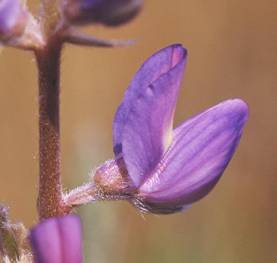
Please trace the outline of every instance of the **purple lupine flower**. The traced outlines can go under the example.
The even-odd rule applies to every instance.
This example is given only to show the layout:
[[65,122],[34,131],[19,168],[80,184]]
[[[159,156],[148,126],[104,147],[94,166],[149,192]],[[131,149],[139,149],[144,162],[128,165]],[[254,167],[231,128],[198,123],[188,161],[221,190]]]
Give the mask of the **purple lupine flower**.
[[35,263],[79,263],[83,262],[82,255],[82,247],[81,226],[79,217],[72,215],[67,215],[67,216],[51,218],[44,221],[31,229],[30,234],[30,239],[35,261]]
[[[149,211],[155,213],[170,213],[182,210],[209,193],[218,181],[227,165],[232,157],[241,137],[242,129],[247,119],[248,113],[247,105],[240,99],[227,100],[189,119],[173,130],[173,118],[181,81],[187,58],[187,51],[180,45],[176,44],[161,50],[148,59],[138,71],[125,94],[124,98],[115,115],[113,126],[113,138],[116,160],[107,164],[106,168],[116,175],[113,181],[103,167],[96,173],[95,182],[102,187],[104,194],[115,194],[117,191],[119,196],[125,194],[129,195],[129,200],[143,211]],[[119,180],[118,172],[123,179]],[[112,184],[109,189],[106,184]]]
[[22,3],[18,0],[1,0],[0,3],[0,40],[5,40],[10,38],[11,37],[15,37],[20,36],[23,32],[27,23],[27,18],[28,16],[26,11],[21,4]]
[[136,16],[139,12],[141,8],[142,4],[142,0],[64,0],[63,2],[62,11],[67,19],[73,24],[77,24],[100,23],[109,26],[116,26],[127,22]]

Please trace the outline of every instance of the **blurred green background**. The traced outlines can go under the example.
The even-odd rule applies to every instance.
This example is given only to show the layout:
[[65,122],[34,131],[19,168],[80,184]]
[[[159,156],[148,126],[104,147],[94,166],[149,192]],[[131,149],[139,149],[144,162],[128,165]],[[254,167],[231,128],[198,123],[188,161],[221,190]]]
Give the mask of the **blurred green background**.
[[[250,117],[238,150],[220,182],[211,194],[186,212],[167,216],[142,215],[127,203],[119,202],[92,204],[82,208],[78,211],[83,219],[84,226],[86,262],[105,263],[111,262],[116,263],[139,262],[150,263],[183,262],[198,263],[202,262],[223,263],[277,263],[277,108],[277,5],[275,0],[260,1],[218,0],[188,0],[162,1],[146,1],[143,12],[135,21],[117,29],[110,29],[98,26],[88,28],[88,32],[104,38],[135,39],[139,42],[129,48],[99,49],[67,46],[63,55],[62,72],[61,119],[63,180],[66,190],[87,180],[89,171],[94,167],[113,156],[112,149],[111,131],[113,115],[122,98],[129,81],[143,61],[157,50],[171,43],[180,42],[189,49],[189,59],[185,78],[183,82],[175,119],[176,124],[190,116],[228,98],[239,97],[248,102],[250,109]],[[22,220],[28,227],[36,223],[36,201],[38,166],[38,147],[36,65],[32,54],[12,49],[5,49],[0,56],[0,162],[1,168],[0,201],[9,205],[13,221]],[[33,11],[38,12],[38,1],[30,1]]]

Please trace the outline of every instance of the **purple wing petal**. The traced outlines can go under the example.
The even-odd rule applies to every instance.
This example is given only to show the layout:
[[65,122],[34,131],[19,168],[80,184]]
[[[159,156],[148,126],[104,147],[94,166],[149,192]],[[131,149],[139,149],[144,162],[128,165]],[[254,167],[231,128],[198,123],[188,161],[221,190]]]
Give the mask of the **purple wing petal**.
[[183,75],[187,51],[180,45],[173,45],[160,51],[147,60],[137,73],[131,83],[126,93],[123,101],[119,107],[116,113],[113,125],[113,134],[114,150],[117,157],[122,154],[129,174],[135,186],[138,186],[143,180],[147,174],[151,172],[157,164],[169,145],[172,131],[172,121],[181,80]]
[[79,217],[72,215],[67,216],[47,219],[33,228],[30,233],[30,239],[36,263],[82,263],[82,251],[81,228]]
[[149,206],[153,205],[162,212],[163,208],[168,209],[172,206],[180,209],[185,205],[193,203],[206,195],[212,189],[219,179],[231,158],[239,141],[243,128],[248,116],[248,112],[247,105],[242,101],[238,99],[226,101],[188,120],[178,127],[174,132],[173,142],[154,172],[145,182],[140,188],[140,195],[147,202]]

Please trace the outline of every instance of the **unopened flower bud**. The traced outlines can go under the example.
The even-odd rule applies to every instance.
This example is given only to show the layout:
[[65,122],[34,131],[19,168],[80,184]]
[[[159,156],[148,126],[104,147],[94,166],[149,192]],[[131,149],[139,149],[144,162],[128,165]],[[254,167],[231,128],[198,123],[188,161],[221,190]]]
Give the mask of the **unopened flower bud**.
[[29,237],[34,257],[34,263],[83,263],[82,248],[82,234],[81,223],[79,217],[72,215],[68,215],[61,217],[53,217],[43,221],[31,229]]
[[99,23],[109,26],[116,26],[128,22],[138,14],[142,6],[142,0],[64,0],[64,4],[62,8],[65,16],[68,21],[74,24],[78,24]]
[[4,41],[8,40],[12,38],[20,37],[23,33],[26,27],[28,19],[28,14],[27,12],[21,4],[19,0],[0,0],[0,40]]

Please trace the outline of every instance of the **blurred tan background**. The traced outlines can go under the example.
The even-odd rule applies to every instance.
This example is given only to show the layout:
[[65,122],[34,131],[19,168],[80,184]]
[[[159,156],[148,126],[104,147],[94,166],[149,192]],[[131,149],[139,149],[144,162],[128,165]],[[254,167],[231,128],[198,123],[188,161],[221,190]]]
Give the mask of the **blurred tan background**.
[[[84,222],[86,262],[109,263],[167,262],[214,263],[277,263],[277,71],[277,3],[273,0],[262,1],[216,0],[188,0],[162,1],[146,1],[143,13],[133,22],[116,30],[99,27],[90,27],[89,32],[104,38],[137,39],[138,43],[134,46],[122,49],[98,49],[67,46],[63,55],[61,107],[63,174],[65,188],[76,186],[87,180],[90,169],[112,157],[111,125],[114,113],[132,76],[144,60],[158,49],[175,42],[183,43],[189,50],[189,61],[179,100],[175,121],[176,123],[227,98],[239,97],[248,102],[250,109],[250,118],[236,154],[221,180],[213,192],[186,212],[168,216],[142,216],[128,204],[112,202],[86,206],[79,210]],[[35,205],[38,171],[38,145],[36,68],[32,54],[7,48],[0,56],[0,168],[0,201],[9,205],[13,220],[23,220],[27,226],[35,225],[37,218]],[[37,2],[31,0],[32,10],[37,11]]]

